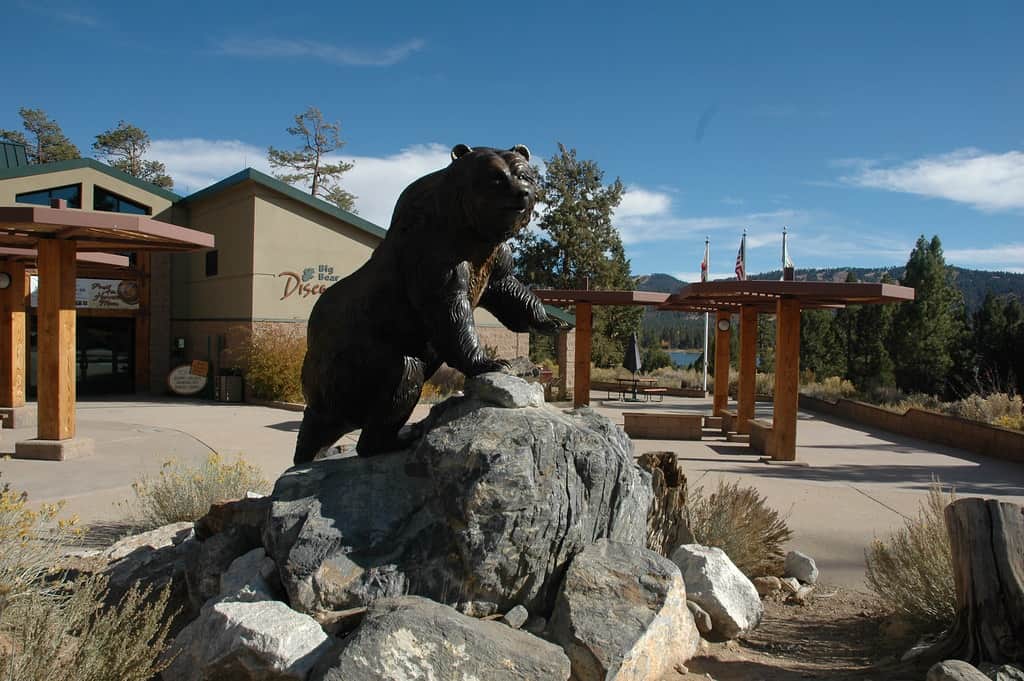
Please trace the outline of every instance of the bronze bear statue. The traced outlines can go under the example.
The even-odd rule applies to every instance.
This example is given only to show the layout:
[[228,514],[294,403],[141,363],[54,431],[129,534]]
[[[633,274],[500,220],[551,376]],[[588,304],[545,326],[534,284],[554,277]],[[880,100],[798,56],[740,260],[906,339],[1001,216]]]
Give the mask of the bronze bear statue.
[[443,362],[469,376],[505,369],[508,362],[487,358],[474,325],[473,310],[479,304],[512,331],[553,330],[561,325],[547,316],[540,300],[512,275],[512,254],[505,241],[527,225],[532,214],[538,188],[528,149],[520,144],[509,150],[470,147],[461,144],[452,148],[450,165],[415,181],[400,194],[386,237],[360,269],[330,286],[315,304],[308,323],[307,352],[301,372],[306,405],[294,453],[295,464],[307,462],[346,433],[361,428],[356,452],[364,457],[402,448],[399,432],[418,401],[423,384]]

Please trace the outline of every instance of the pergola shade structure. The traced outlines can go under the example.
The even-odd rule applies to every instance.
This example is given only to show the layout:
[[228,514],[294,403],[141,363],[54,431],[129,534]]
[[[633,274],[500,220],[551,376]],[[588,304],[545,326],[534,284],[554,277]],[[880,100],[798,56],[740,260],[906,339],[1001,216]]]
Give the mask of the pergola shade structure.
[[[891,284],[748,280],[694,283],[673,294],[632,291],[597,291],[541,290],[534,292],[545,302],[557,305],[575,304],[577,321],[575,406],[589,404],[590,373],[591,305],[647,305],[657,310],[716,313],[716,366],[728,365],[732,314],[740,315],[740,360],[736,426],[739,433],[747,433],[754,416],[756,373],[756,342],[758,314],[776,314],[776,362],[773,418],[768,453],[776,460],[791,461],[796,459],[796,434],[799,382],[800,310],[811,308],[835,308],[853,305],[898,303],[914,300],[914,289]],[[715,371],[713,415],[720,415],[728,403],[728,371]]]
[[91,272],[110,271],[128,264],[128,258],[119,252],[183,252],[214,247],[214,237],[206,233],[158,221],[142,216],[52,207],[0,207],[0,263],[10,278],[7,288],[0,290],[0,332],[4,349],[0,361],[0,407],[15,408],[24,405],[25,377],[25,307],[26,291],[25,263],[35,259],[39,280],[38,311],[38,440],[16,443],[16,456],[63,459],[75,434],[75,358],[76,314],[75,289],[79,262]]

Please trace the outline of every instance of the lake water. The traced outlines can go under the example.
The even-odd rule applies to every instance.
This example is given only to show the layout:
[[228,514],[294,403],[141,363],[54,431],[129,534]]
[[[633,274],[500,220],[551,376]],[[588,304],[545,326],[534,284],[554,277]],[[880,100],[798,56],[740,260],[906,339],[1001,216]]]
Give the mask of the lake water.
[[679,350],[668,351],[672,361],[675,366],[686,367],[696,361],[700,356],[701,352],[691,352]]

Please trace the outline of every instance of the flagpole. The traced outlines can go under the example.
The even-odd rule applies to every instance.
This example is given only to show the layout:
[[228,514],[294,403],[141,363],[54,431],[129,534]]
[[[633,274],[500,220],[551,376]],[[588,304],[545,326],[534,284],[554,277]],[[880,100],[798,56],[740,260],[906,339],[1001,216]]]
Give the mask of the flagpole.
[[[704,350],[703,355],[703,391],[706,396],[707,393],[708,366],[709,368],[708,355],[709,333],[709,312],[705,311],[705,318]],[[709,237],[706,237],[705,246],[705,267],[702,273],[702,281],[708,281],[710,265],[709,260]]]

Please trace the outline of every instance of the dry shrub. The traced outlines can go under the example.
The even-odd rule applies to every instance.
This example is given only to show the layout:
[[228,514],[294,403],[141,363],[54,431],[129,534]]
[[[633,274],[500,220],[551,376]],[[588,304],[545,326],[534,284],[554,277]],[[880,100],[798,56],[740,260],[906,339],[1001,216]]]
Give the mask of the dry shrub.
[[727,482],[720,480],[715,489],[710,492],[700,485],[692,488],[687,501],[693,535],[699,544],[721,548],[741,571],[749,577],[780,574],[784,557],[782,545],[793,536],[784,519],[777,511],[768,507],[763,496],[754,487],[741,487],[738,481]]
[[1019,417],[1022,413],[1022,401],[1020,396],[1003,393],[993,393],[986,396],[974,394],[948,405],[945,410],[949,414],[963,418],[988,423],[995,423],[997,419],[1004,417]]
[[424,384],[421,394],[421,400],[428,402],[436,402],[464,389],[465,376],[459,371],[444,364]]
[[821,381],[812,381],[801,387],[801,392],[812,397],[832,402],[836,402],[841,399],[851,397],[857,393],[856,389],[853,383],[839,377],[834,376],[828,377]]
[[301,370],[306,351],[306,334],[300,325],[286,325],[274,324],[257,326],[247,340],[244,353],[247,366],[246,380],[254,396],[266,400],[300,403],[304,401],[301,383]]
[[147,589],[132,587],[115,607],[103,609],[106,578],[92,577],[73,584],[64,584],[72,590],[61,598],[39,595],[19,600],[0,610],[0,634],[9,641],[0,651],[0,681],[49,681],[58,676],[64,681],[145,681],[152,678],[168,665],[166,660],[160,660],[172,618],[166,611],[169,589],[165,589],[155,596]]
[[755,391],[756,395],[770,396],[774,396],[775,378],[775,373],[757,373],[755,379]]
[[921,503],[916,517],[906,519],[904,526],[884,539],[875,539],[866,551],[866,582],[885,608],[903,616],[922,633],[940,631],[951,623],[955,615],[955,592],[950,543],[944,516],[944,508],[956,498],[953,492],[945,493],[937,481],[932,483],[927,499]]
[[225,463],[217,453],[209,455],[203,463],[194,467],[185,465],[172,459],[165,462],[158,476],[154,478],[143,478],[134,482],[132,486],[135,496],[131,511],[142,526],[152,528],[183,521],[195,521],[207,513],[214,502],[242,498],[248,491],[269,493],[270,485],[259,468],[239,457],[232,463]]
[[995,419],[994,424],[1000,427],[1024,431],[1024,414],[1020,414],[1016,415],[1007,415],[1001,416]]

